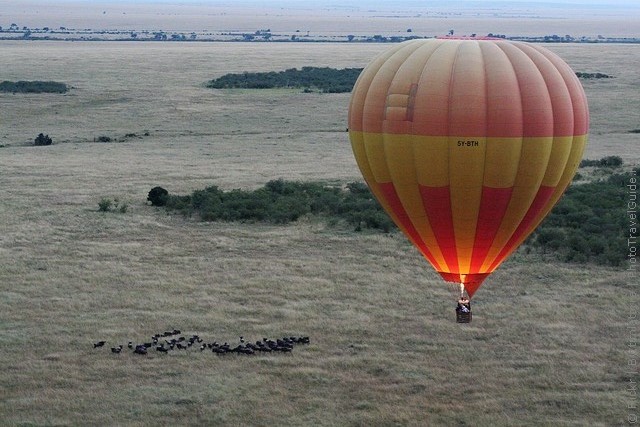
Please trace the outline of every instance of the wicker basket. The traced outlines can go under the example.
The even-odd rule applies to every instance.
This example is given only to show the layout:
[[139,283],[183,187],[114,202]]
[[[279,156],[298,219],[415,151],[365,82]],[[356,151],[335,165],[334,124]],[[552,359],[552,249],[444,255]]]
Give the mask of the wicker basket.
[[457,311],[456,314],[456,319],[457,323],[470,323],[472,319],[472,315],[471,311],[467,312]]

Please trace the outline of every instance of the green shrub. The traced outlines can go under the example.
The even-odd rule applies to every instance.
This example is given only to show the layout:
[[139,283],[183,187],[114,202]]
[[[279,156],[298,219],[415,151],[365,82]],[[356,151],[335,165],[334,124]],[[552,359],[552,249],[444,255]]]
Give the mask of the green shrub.
[[169,198],[168,195],[169,194],[167,190],[159,186],[156,186],[149,191],[148,195],[147,200],[150,201],[153,206],[165,206]]
[[69,89],[67,85],[63,83],[51,81],[20,81],[14,82],[8,81],[0,82],[0,92],[19,93],[66,93]]
[[98,206],[98,210],[101,212],[108,212],[111,210],[113,203],[111,199],[107,198],[103,198],[99,201]]
[[41,133],[35,138],[34,143],[34,145],[38,146],[42,146],[51,145],[52,143],[52,139],[47,135],[43,135],[45,134]]
[[335,69],[326,67],[312,67],[306,66],[299,70],[295,68],[277,72],[272,71],[268,72],[233,74],[227,74],[211,81],[206,86],[210,88],[244,88],[259,89],[282,88],[295,88],[302,89],[307,93],[317,90],[327,93],[342,93],[351,91],[362,69],[356,68]]
[[555,250],[562,246],[562,243],[565,238],[565,234],[562,228],[556,227],[548,227],[537,232],[533,241],[534,244],[542,248],[543,252],[548,249]]
[[122,202],[117,198],[111,198],[103,197],[98,204],[98,211],[103,212],[113,212],[126,213],[128,209],[128,203]]
[[184,196],[176,196],[172,195],[167,197],[166,204],[164,205],[167,209],[172,210],[181,211],[186,214],[190,214],[192,212],[191,203],[192,198],[188,195]]
[[334,224],[345,223],[357,228],[372,228],[388,232],[394,228],[393,223],[374,199],[367,186],[361,183],[348,183],[346,189],[317,182],[302,183],[278,179],[267,182],[262,188],[251,191],[237,189],[223,192],[216,186],[207,187],[203,190],[198,190],[187,196],[168,195],[166,206],[169,210],[181,212],[187,215],[195,214],[205,221],[261,221],[276,224],[285,224],[296,221],[303,217],[311,215],[319,216]]
[[608,167],[615,168],[623,166],[623,161],[621,157],[617,156],[608,156],[597,160],[584,159],[580,163],[580,167],[587,167],[591,166],[600,167]]
[[[626,210],[627,186],[633,173],[616,173],[600,180],[571,186],[560,201],[529,239],[528,243],[544,252],[550,249],[558,253],[561,258],[570,262],[592,262],[605,265],[621,266],[627,255],[626,238],[629,225]],[[618,160],[613,156],[597,161],[600,168],[608,168],[619,164]],[[561,232],[566,238],[561,238]]]
[[578,78],[589,79],[605,79],[612,78],[612,76],[602,73],[598,72],[594,73],[581,72],[577,72],[575,73]]

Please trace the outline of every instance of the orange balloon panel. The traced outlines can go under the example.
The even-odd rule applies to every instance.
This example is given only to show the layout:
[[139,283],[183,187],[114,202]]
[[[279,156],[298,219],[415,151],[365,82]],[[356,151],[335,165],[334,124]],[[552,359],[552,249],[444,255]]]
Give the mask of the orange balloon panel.
[[349,112],[350,139],[357,162],[372,192],[390,216],[445,280],[464,284],[471,296],[491,272],[522,243],[553,207],[573,178],[586,144],[589,118],[585,94],[574,72],[557,55],[539,46],[502,40],[475,40],[430,39],[408,41],[394,46],[373,60],[363,71],[353,89]]

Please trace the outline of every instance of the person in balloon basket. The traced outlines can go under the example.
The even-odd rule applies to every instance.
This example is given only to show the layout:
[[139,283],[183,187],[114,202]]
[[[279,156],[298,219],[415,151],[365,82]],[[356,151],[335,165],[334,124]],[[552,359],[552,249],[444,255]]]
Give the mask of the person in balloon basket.
[[470,313],[471,309],[470,308],[470,300],[465,296],[461,296],[459,300],[456,308],[456,312],[461,313]]

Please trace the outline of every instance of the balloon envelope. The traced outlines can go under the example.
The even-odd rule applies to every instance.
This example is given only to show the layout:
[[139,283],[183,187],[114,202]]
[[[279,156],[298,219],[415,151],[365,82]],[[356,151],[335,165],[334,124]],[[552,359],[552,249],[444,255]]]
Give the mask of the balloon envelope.
[[487,276],[524,241],[557,202],[575,174],[587,140],[589,115],[585,94],[575,74],[565,62],[547,49],[534,45],[503,40],[475,40],[429,39],[408,41],[394,46],[377,57],[363,70],[354,87],[349,109],[349,134],[356,161],[372,192],[393,220],[445,280],[464,284],[471,297]]

